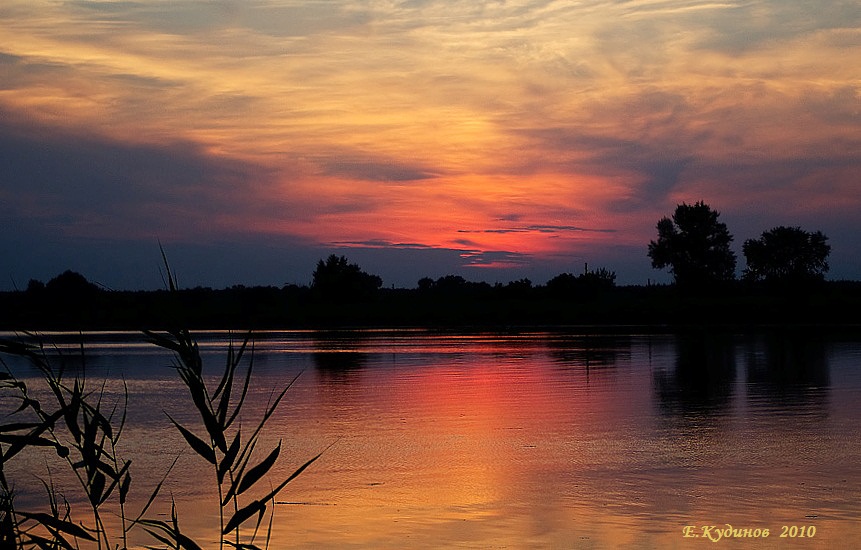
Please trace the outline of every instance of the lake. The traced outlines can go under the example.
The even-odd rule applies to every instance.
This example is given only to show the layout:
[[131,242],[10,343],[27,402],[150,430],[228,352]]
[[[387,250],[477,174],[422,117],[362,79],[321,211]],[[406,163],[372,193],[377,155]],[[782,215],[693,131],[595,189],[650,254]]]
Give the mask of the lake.
[[[283,452],[272,475],[278,481],[320,451],[326,452],[279,495],[273,523],[272,548],[696,548],[719,544],[750,548],[840,548],[855,545],[861,530],[861,338],[776,330],[755,334],[583,334],[561,331],[515,333],[373,330],[353,332],[261,332],[255,337],[254,376],[242,426],[250,426],[274,391],[298,377],[265,432],[259,456],[282,440]],[[86,375],[90,384],[106,380],[106,402],[113,402],[125,383],[129,393],[129,422],[121,441],[124,457],[132,459],[134,509],[179,455],[163,491],[176,500],[182,527],[210,548],[217,535],[218,518],[211,466],[191,452],[164,413],[201,431],[168,353],[133,333],[93,333],[85,335]],[[44,472],[46,457],[40,456],[8,464],[23,504],[38,502],[41,486],[32,473]],[[214,387],[224,363],[229,332],[196,333]],[[69,369],[80,372],[76,334],[44,334],[65,357]],[[12,370],[33,387],[39,383],[34,369],[6,357]],[[60,466],[51,466],[57,484],[65,484]],[[728,523],[738,534],[761,535],[734,541]],[[168,503],[152,511],[164,520]],[[135,544],[152,543],[139,533]]]

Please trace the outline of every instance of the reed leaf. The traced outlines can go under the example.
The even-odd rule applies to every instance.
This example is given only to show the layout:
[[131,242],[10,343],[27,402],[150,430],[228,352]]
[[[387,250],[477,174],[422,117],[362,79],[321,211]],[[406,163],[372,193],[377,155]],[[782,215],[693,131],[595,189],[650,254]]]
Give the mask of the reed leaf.
[[[272,539],[272,533],[276,508],[273,504],[272,511],[270,514],[269,519],[266,536],[265,539],[266,543],[265,550],[268,550],[270,542]],[[257,533],[256,529],[254,535],[252,538],[252,543],[256,537]]]
[[165,251],[160,242],[159,243],[159,249],[161,253],[163,262],[167,275],[167,280],[169,287],[170,291],[176,291],[178,286],[176,277],[172,273],[166,255]]
[[49,539],[45,537],[28,533],[26,537],[27,542],[36,546],[37,548],[45,550],[57,550],[59,547],[67,550],[77,550],[70,543],[63,538],[54,534],[54,538]]
[[142,523],[142,519],[157,497],[171,471],[172,471],[179,459],[179,456],[177,456],[154,489],[143,508],[141,510],[137,518],[131,522],[133,526],[134,524]]
[[227,448],[226,440],[224,434],[224,429],[216,417],[211,408],[211,403],[199,367],[196,373],[185,360],[178,369],[180,375],[187,387],[192,398],[192,400],[202,419],[205,427],[215,445],[223,452],[226,452]]
[[263,461],[252,468],[243,476],[237,490],[237,495],[242,494],[251,487],[265,475],[272,467],[280,454],[281,448],[281,440],[278,445]]
[[[111,421],[101,413],[100,407],[100,401],[98,404],[95,408],[84,401],[82,404],[82,408],[91,415],[91,421],[95,424],[98,429],[99,427],[106,436],[113,440],[112,433],[113,435],[113,427],[110,422]],[[101,394],[99,399],[101,402]]]
[[212,440],[215,444],[223,453],[227,453],[227,445],[223,427],[216,417],[208,407],[199,409],[204,422],[204,424]]
[[27,435],[15,434],[0,434],[0,443],[5,443],[14,445],[31,446],[49,446],[56,447],[58,443],[50,439],[44,437],[33,435],[32,433]]
[[126,472],[125,476],[120,484],[119,489],[119,501],[121,505],[126,503],[128,493],[130,488],[131,478],[130,473]]
[[106,480],[105,475],[97,471],[93,473],[88,486],[89,500],[94,507],[98,506],[102,500],[103,492],[105,488]]
[[[145,527],[145,530],[149,535],[163,543],[169,548],[174,549],[179,549],[179,545],[177,544],[176,540],[160,533],[150,528]],[[159,547],[151,546],[146,546],[150,550],[160,550]],[[167,527],[157,526],[162,528],[167,530]]]
[[223,542],[228,545],[238,550],[262,550],[261,548],[253,544],[247,543],[238,543],[232,542],[228,540],[224,540]]
[[93,449],[96,444],[95,441],[98,434],[98,424],[91,418],[86,413],[83,417],[83,436],[81,444],[81,449]]
[[[153,524],[160,523],[163,525],[151,525],[153,527],[161,530],[164,534],[159,533],[151,528],[145,528],[148,534],[172,548],[179,550],[202,550],[202,548],[192,539],[186,535],[174,531],[169,525],[164,522],[160,522],[152,521]],[[158,547],[146,547],[154,550]]]
[[42,358],[38,353],[40,347],[27,343],[3,338],[5,339],[0,339],[0,352],[21,357],[28,358],[31,362],[36,363],[41,362]]
[[97,539],[82,527],[69,521],[64,520],[45,513],[31,513],[20,511],[16,511],[17,515],[37,522],[51,530],[69,534],[74,537],[95,542]]
[[[186,535],[182,534],[178,524],[175,501],[171,498],[171,523],[160,520],[141,520],[139,523],[145,526],[145,528],[150,535],[173,548],[189,550],[202,550],[202,548],[192,539]],[[158,529],[161,533],[153,530]]]
[[[59,509],[56,498],[57,492],[54,486],[52,477],[50,480],[51,481],[50,485],[43,479],[39,477],[39,480],[43,486],[46,492],[48,499],[52,517],[59,517]],[[49,473],[50,476],[50,470]]]
[[12,441],[5,441],[11,444],[6,450],[2,457],[3,462],[7,461],[30,445],[45,446],[54,446],[59,456],[68,456],[68,449],[58,442],[41,437],[41,434],[48,430],[52,429],[57,419],[65,413],[62,409],[50,415],[46,415],[41,424],[32,430],[29,434],[25,435],[0,434],[0,442],[5,438],[12,438]]
[[[124,405],[123,403],[122,414],[118,428],[115,435],[112,439],[112,445],[116,446],[124,430],[127,418],[128,406],[129,400],[128,385],[123,375]],[[112,412],[111,419],[114,417]]]
[[[104,492],[99,502],[100,505],[104,503],[110,496],[119,483],[123,475],[126,474],[125,483],[131,479],[128,476],[128,470],[131,464],[131,460],[125,462],[123,467],[117,472],[115,472],[112,467],[110,476],[112,479],[111,483]],[[121,504],[125,500],[122,494],[122,487],[120,487],[120,498]]]
[[[302,373],[300,371],[280,393],[276,399],[269,406],[251,436],[250,441],[256,441],[257,437],[286,394]],[[247,446],[240,456],[240,462],[244,459],[246,462],[249,458],[245,456],[248,450]]]
[[[22,403],[16,410],[11,413],[14,414],[21,412],[29,407],[33,409],[37,414],[41,413],[41,407],[38,401],[24,396],[20,396]],[[24,388],[23,392],[26,392],[26,388]]]
[[2,425],[0,425],[0,433],[32,429],[41,426],[41,423],[27,422],[20,422],[18,423],[13,423]]
[[235,407],[234,411],[224,425],[225,429],[231,426],[238,416],[246,398],[254,365],[254,354],[252,353],[246,373],[245,379],[239,401]]
[[230,486],[222,501],[222,507],[227,505],[227,504],[233,496],[237,494],[238,487],[246,467],[250,459],[258,439],[256,436],[248,442],[237,460],[238,462],[238,467],[233,470],[235,473],[232,478]]
[[255,515],[262,516],[266,509],[266,506],[262,500],[255,500],[250,504],[238,510],[231,518],[222,530],[222,535],[225,535],[236,529],[246,521]]
[[[252,336],[252,332],[250,330],[246,335],[238,351],[234,352],[234,348],[232,340],[229,342],[228,351],[227,362],[224,375],[213,395],[214,398],[217,398],[225,388],[226,384],[228,381],[228,375],[232,378],[233,374],[240,363],[246,347]],[[228,390],[226,393],[230,393]]]
[[216,411],[217,421],[222,428],[226,427],[227,412],[231,396],[234,376],[237,366],[229,362],[226,367],[223,379],[213,396],[214,399],[218,399],[222,391]]
[[90,474],[100,470],[102,472],[108,477],[112,479],[117,479],[120,474],[115,471],[114,465],[106,463],[96,456],[88,456],[79,461],[72,463],[72,467],[75,469],[83,468]]
[[233,464],[236,457],[241,446],[241,431],[237,431],[233,441],[218,466],[217,473],[218,484],[223,484],[224,477]]
[[215,453],[211,446],[206,443],[184,427],[168,415],[167,415],[170,420],[177,428],[183,436],[191,448],[198,454],[213,465],[216,465],[216,458]]
[[146,336],[148,341],[160,347],[174,351],[178,356],[181,352],[181,346],[173,340],[153,331],[147,330],[142,330],[143,334]]
[[267,495],[266,497],[260,500],[267,501],[272,500],[290,482],[297,477],[312,464],[321,457],[324,452],[334,444],[334,443],[323,451],[306,462],[296,470],[284,481]]

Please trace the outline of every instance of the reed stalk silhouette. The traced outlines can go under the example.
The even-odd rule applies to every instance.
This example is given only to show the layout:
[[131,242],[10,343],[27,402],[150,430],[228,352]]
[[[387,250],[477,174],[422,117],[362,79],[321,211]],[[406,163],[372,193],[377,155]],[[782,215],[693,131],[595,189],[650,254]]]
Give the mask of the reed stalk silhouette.
[[[128,548],[130,531],[140,529],[170,549],[200,550],[202,546],[181,530],[175,501],[172,496],[169,521],[147,517],[175,463],[175,459],[135,515],[128,510],[128,500],[132,484],[132,460],[121,458],[120,441],[126,422],[129,394],[124,380],[122,397],[106,404],[106,382],[92,386],[85,377],[85,369],[68,378],[62,365],[55,369],[41,340],[35,334],[23,333],[35,343],[8,339],[0,339],[0,398],[11,399],[14,407],[0,426],[0,549],[103,549]],[[254,350],[250,331],[239,345],[229,342],[225,367],[215,388],[208,387],[198,344],[186,328],[163,331],[143,331],[148,341],[173,353],[175,369],[186,388],[193,407],[199,415],[204,430],[196,432],[164,412],[191,450],[212,469],[211,479],[217,489],[219,526],[218,548],[254,550],[265,518],[269,517],[263,544],[267,549],[271,538],[276,496],[326,451],[319,453],[274,485],[268,476],[282,453],[281,441],[266,452],[257,452],[262,432],[298,375],[279,391],[272,394],[261,417],[243,429],[242,411],[249,391],[254,363]],[[82,493],[91,519],[83,520],[82,515],[54,485],[48,469],[48,480],[41,480],[48,499],[46,510],[30,511],[16,507],[15,483],[8,478],[8,464],[24,452],[37,448],[52,449],[60,463],[71,471]],[[34,393],[24,381],[18,379],[2,358],[3,354],[24,358],[38,370],[45,387]],[[175,292],[178,287],[165,258],[169,290]],[[113,532],[107,514],[119,517],[119,532]],[[240,367],[247,355],[247,366],[242,374]],[[81,358],[86,361],[82,343]]]
[[[10,420],[0,426],[0,548],[80,548],[80,541],[89,541],[99,548],[127,547],[128,533],[135,523],[144,515],[160,489],[160,483],[137,518],[131,521],[126,506],[131,482],[130,461],[122,459],[118,446],[125,425],[129,391],[123,382],[123,399],[105,406],[105,383],[92,392],[85,377],[79,374],[68,380],[62,367],[54,369],[41,341],[36,344],[4,340],[0,344],[0,352],[25,358],[39,371],[45,384],[43,400],[33,395],[26,383],[16,378],[4,361],[0,359],[5,370],[0,372],[0,393],[18,403],[18,407],[7,416]],[[14,503],[14,487],[7,476],[6,465],[22,452],[35,447],[52,448],[61,462],[67,467],[79,484],[92,518],[88,525],[73,516],[72,507],[62,494],[54,488],[53,481],[40,480],[48,496],[48,511],[32,512],[16,509]],[[122,518],[117,543],[105,523],[105,510]]]
[[[265,411],[248,436],[243,438],[240,413],[246,399],[253,369],[253,344],[250,350],[250,359],[242,381],[236,372],[249,345],[250,333],[237,348],[231,341],[228,348],[226,366],[217,387],[212,391],[206,385],[203,375],[203,363],[197,346],[186,329],[164,333],[144,331],[150,341],[159,346],[174,351],[176,370],[185,385],[202,422],[205,433],[195,433],[168,415],[170,422],[176,427],[192,450],[211,467],[219,498],[220,549],[226,545],[238,548],[256,548],[254,542],[268,510],[270,519],[266,540],[271,532],[272,507],[278,494],[294,479],[321,456],[322,452],[304,463],[285,479],[258,498],[245,498],[264,478],[278,460],[282,447],[280,442],[261,459],[252,465],[252,461],[261,433],[287,392],[299,376],[295,377],[267,403]],[[140,522],[152,536],[174,548],[200,548],[181,534],[174,512],[171,522],[144,519]],[[251,537],[243,542],[242,527],[253,524]],[[234,540],[226,539],[231,534]]]

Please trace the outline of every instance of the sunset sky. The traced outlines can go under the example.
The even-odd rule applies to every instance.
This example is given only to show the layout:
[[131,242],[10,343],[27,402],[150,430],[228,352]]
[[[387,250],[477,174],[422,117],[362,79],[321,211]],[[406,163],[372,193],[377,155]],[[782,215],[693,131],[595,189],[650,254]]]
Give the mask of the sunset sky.
[[315,261],[332,253],[343,254],[390,285],[412,287],[420,277],[458,273],[472,280],[503,282],[528,276],[537,285],[564,271],[581,272],[584,264],[616,270],[620,284],[670,279],[651,267],[645,252],[658,220],[681,202],[704,201],[720,212],[733,235],[742,270],[741,243],[779,224],[824,231],[832,247],[830,278],[861,279],[861,8],[857,0],[818,2],[796,0],[706,1],[676,0],[362,0],[84,1],[4,0],[0,8],[0,204],[2,208],[0,289],[10,289],[72,269],[110,288],[161,288],[159,241],[163,244],[184,285],[309,283]]

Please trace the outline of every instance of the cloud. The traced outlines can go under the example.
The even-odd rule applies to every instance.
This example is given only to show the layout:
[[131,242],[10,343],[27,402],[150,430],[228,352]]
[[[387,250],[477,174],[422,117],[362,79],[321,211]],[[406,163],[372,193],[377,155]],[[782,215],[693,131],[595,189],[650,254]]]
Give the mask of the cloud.
[[142,30],[153,32],[177,34],[200,34],[231,28],[242,28],[268,36],[285,38],[312,35],[351,27],[369,22],[369,13],[363,9],[357,9],[346,2],[275,2],[259,0],[198,2],[186,0],[163,3],[141,2],[97,2],[86,0],[79,0],[67,3],[85,19],[91,19],[94,12],[100,19],[110,21],[116,24],[133,25]]
[[396,161],[384,161],[369,159],[355,159],[335,154],[334,158],[329,158],[322,162],[323,173],[326,175],[342,177],[358,180],[399,183],[431,179],[437,176],[431,169],[418,165],[411,165]]
[[457,233],[493,233],[497,234],[518,233],[545,233],[549,234],[573,232],[585,232],[612,233],[617,230],[611,229],[598,229],[569,225],[547,225],[536,224],[519,227],[486,229],[471,230],[459,229]]
[[861,5],[851,0],[840,0],[829,2],[827,10],[820,5],[802,0],[784,0],[778,1],[761,0],[732,5],[731,9],[715,12],[699,22],[711,31],[701,34],[697,44],[699,48],[718,51],[733,55],[741,55],[757,49],[771,47],[776,44],[795,41],[803,37],[837,29],[857,29],[861,21]]
[[521,267],[529,265],[532,255],[513,251],[493,250],[484,250],[470,245],[474,244],[467,240],[458,240],[457,244],[464,244],[467,248],[455,248],[440,246],[434,246],[418,243],[405,243],[393,242],[382,239],[374,239],[363,241],[340,241],[327,243],[327,246],[346,249],[353,253],[358,249],[364,249],[394,251],[410,251],[443,253],[450,258],[456,257],[461,260],[450,267],[469,268],[473,267],[496,268],[506,268]]
[[429,245],[418,243],[398,243],[389,241],[382,239],[373,239],[362,241],[335,241],[327,244],[327,246],[339,247],[358,248],[373,248],[386,249],[409,250],[423,250],[436,248]]
[[696,158],[695,140],[685,140],[683,135],[679,137],[679,143],[665,137],[654,139],[635,139],[631,137],[596,133],[575,126],[551,128],[519,129],[514,132],[528,139],[532,146],[540,150],[554,152],[546,156],[551,158],[549,169],[576,177],[591,176],[618,181],[624,187],[612,196],[604,198],[602,206],[616,212],[631,212],[647,206],[662,203],[675,192],[684,180],[685,171]]
[[508,269],[525,266],[529,265],[532,259],[532,255],[506,251],[465,251],[459,255],[465,260],[465,267],[474,268],[497,269]]
[[4,183],[1,193],[10,217],[23,227],[79,236],[174,237],[213,234],[224,230],[233,216],[264,216],[269,206],[259,200],[253,182],[264,185],[275,176],[267,169],[240,161],[208,154],[198,145],[189,142],[175,141],[165,144],[142,144],[118,142],[101,136],[48,126],[25,120],[14,113],[0,109],[0,117],[7,121],[0,133],[0,178]]

